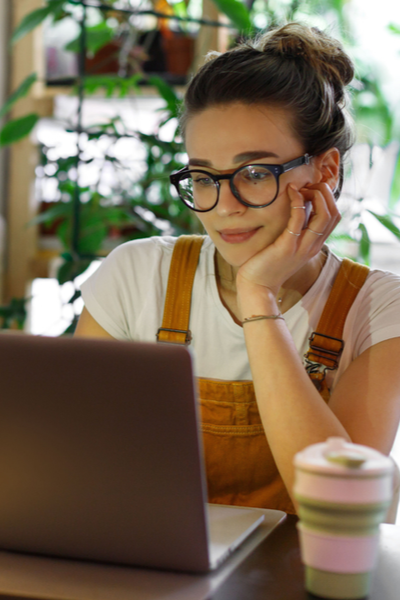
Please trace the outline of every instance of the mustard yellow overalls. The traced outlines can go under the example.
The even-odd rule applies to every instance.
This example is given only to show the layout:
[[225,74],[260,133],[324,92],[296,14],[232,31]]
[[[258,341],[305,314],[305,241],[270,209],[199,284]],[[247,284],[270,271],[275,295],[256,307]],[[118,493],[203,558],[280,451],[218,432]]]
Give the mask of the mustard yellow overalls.
[[[265,435],[257,405],[252,381],[224,381],[198,378],[198,387],[209,502],[234,505],[279,509],[292,514],[295,510],[277,468]],[[310,338],[310,347],[306,355],[311,368],[309,374],[324,400],[329,402],[329,392],[324,380],[324,374],[319,367],[337,368],[339,357],[343,347],[342,334],[347,314],[368,273],[368,267],[344,259],[317,328]],[[204,237],[198,236],[181,236],[176,242],[170,268],[162,326],[156,335],[159,342],[190,343],[189,322],[192,286]]]

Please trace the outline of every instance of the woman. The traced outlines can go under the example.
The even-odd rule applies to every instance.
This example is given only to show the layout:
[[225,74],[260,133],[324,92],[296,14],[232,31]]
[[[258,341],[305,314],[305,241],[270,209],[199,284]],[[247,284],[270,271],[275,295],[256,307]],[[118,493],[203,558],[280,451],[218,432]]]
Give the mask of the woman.
[[[209,501],[294,510],[291,500],[294,472],[293,459],[295,452],[334,435],[390,453],[400,418],[400,281],[394,274],[371,271],[348,312],[339,346],[334,356],[317,348],[303,360],[310,334],[315,331],[342,262],[323,244],[341,218],[335,200],[339,195],[343,177],[343,159],[351,144],[351,130],[345,106],[345,87],[353,78],[353,65],[338,43],[319,31],[291,23],[221,55],[214,53],[188,86],[181,123],[189,160],[189,167],[171,177],[183,201],[196,212],[208,235],[203,242],[193,286],[189,326],[199,379]],[[85,307],[76,334],[152,341],[161,324],[172,253],[177,240],[168,237],[130,242],[116,249],[82,288]],[[305,365],[330,396],[328,404],[306,372]],[[337,309],[354,285],[347,281]],[[177,335],[160,331],[161,338]]]

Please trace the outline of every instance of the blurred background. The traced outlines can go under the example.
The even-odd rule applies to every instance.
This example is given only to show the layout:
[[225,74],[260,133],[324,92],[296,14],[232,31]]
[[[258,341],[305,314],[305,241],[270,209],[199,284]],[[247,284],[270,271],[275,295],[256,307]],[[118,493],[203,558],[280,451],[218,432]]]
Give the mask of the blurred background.
[[0,5],[0,270],[0,327],[22,328],[35,334],[58,335],[72,332],[82,308],[79,285],[113,247],[129,239],[153,235],[178,234],[198,231],[198,222],[176,199],[169,185],[168,174],[184,165],[186,158],[177,127],[176,117],[186,83],[210,49],[223,51],[247,36],[294,19],[325,29],[340,39],[356,63],[357,74],[350,89],[358,141],[347,161],[345,188],[339,203],[344,219],[330,242],[335,252],[377,267],[400,272],[399,222],[400,174],[400,3],[396,0],[356,0],[94,0],[8,0]]

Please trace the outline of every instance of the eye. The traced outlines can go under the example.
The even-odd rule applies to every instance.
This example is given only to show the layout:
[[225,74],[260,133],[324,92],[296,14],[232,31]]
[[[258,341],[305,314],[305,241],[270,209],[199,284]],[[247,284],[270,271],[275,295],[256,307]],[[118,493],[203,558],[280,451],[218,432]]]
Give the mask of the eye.
[[260,167],[252,167],[247,168],[240,172],[241,177],[249,181],[255,182],[268,180],[273,177],[270,171],[264,168]]
[[205,187],[214,185],[214,180],[210,177],[208,177],[203,174],[200,174],[192,176],[194,184]]

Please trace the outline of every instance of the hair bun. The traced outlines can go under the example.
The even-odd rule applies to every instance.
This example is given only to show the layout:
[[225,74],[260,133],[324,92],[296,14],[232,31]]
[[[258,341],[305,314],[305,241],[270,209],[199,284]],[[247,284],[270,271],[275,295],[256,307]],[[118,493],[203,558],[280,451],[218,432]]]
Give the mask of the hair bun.
[[284,58],[297,60],[298,62],[303,61],[310,66],[313,71],[331,84],[333,89],[336,102],[344,100],[344,87],[350,83],[354,76],[354,70],[353,63],[344,51],[340,43],[315,27],[310,28],[297,23],[290,23],[277,29],[270,30],[259,38],[257,45],[258,49],[266,53]]

